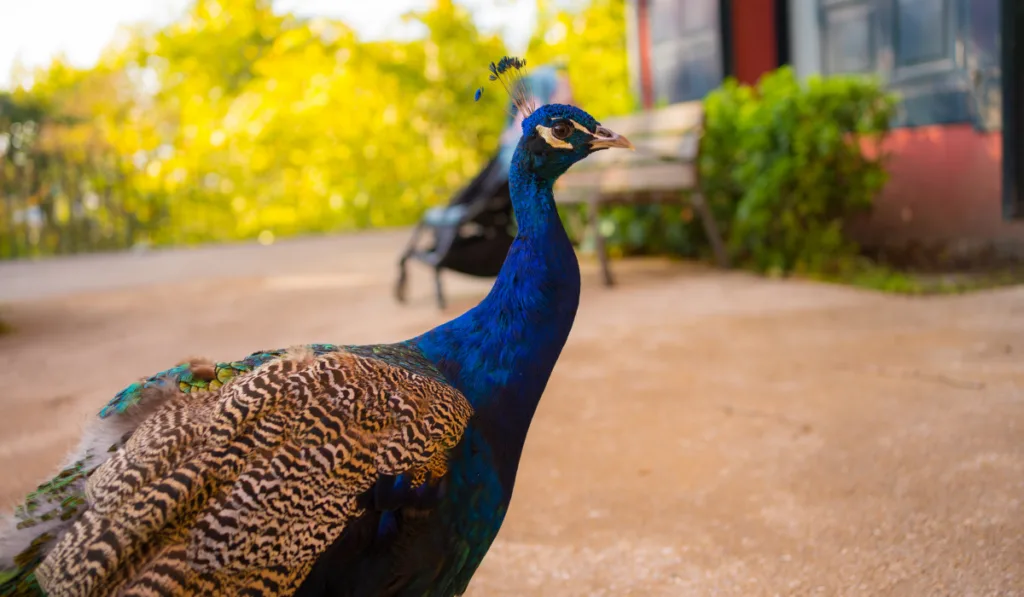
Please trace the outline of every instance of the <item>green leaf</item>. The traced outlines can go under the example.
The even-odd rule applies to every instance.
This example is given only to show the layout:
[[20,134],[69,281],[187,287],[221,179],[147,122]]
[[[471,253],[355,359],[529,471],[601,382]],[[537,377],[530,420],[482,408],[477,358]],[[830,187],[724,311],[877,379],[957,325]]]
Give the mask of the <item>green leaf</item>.
[[877,81],[858,77],[810,77],[802,86],[791,68],[785,67],[762,77],[757,87],[741,86],[731,79],[707,96],[706,128],[700,170],[705,192],[712,200],[714,213],[730,236],[727,241],[748,265],[763,271],[828,270],[857,254],[857,246],[843,235],[843,221],[869,207],[887,178],[882,159],[862,154],[857,136],[878,139],[887,134],[895,103]]

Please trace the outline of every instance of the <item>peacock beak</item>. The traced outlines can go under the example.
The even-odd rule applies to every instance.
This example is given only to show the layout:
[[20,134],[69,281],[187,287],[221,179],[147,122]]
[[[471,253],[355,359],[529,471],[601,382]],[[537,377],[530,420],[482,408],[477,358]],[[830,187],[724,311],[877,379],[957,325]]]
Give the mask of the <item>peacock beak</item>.
[[594,134],[594,139],[590,141],[589,146],[592,151],[609,148],[622,148],[631,150],[635,150],[634,146],[627,138],[599,125]]

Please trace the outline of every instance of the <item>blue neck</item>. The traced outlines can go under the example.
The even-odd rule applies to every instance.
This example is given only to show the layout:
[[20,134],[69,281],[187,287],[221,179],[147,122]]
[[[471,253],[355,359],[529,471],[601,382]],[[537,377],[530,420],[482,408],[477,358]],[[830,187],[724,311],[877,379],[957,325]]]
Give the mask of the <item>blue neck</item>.
[[435,363],[450,382],[465,394],[475,408],[478,424],[488,433],[497,433],[516,463],[535,409],[573,324],[579,301],[580,275],[576,255],[558,216],[552,193],[553,181],[532,171],[529,154],[520,147],[516,151],[510,176],[510,190],[519,230],[497,279],[487,297],[470,311],[412,340],[428,358]]

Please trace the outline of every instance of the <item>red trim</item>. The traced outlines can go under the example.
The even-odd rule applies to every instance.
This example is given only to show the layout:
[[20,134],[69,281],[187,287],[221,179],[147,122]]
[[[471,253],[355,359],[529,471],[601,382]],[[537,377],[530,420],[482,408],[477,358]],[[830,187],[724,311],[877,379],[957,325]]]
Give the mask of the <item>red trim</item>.
[[654,104],[652,80],[651,65],[650,37],[648,12],[648,0],[637,0],[637,17],[639,56],[641,77],[641,100],[645,110],[651,110]]
[[732,2],[731,18],[735,75],[741,83],[754,85],[761,75],[774,69],[778,66],[776,30],[775,23],[775,0],[748,0]]

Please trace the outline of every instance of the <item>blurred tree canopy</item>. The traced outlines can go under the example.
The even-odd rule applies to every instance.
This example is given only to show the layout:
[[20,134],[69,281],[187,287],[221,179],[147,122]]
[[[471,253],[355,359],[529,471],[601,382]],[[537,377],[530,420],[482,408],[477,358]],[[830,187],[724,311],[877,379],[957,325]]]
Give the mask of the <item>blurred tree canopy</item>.
[[[472,92],[486,81],[486,64],[507,52],[501,38],[478,31],[469,11],[451,0],[439,0],[428,10],[407,16],[424,24],[426,35],[413,41],[363,41],[341,21],[275,12],[271,0],[195,0],[180,20],[160,29],[142,25],[124,29],[93,68],[76,68],[59,59],[31,73],[15,90],[0,95],[0,258],[120,248],[141,244],[171,245],[256,238],[264,242],[291,235],[413,223],[425,207],[442,202],[470,178],[496,148],[506,112],[506,98],[494,88],[475,103]],[[626,72],[624,0],[592,0],[556,10],[539,0],[540,18],[526,57],[533,66],[557,60],[567,64],[578,102],[599,116],[632,109]]]
[[591,0],[575,8],[557,8],[548,0],[538,0],[538,25],[530,42],[527,54],[534,64],[554,63],[566,66],[577,103],[600,119],[610,116],[626,114],[637,108],[629,87],[628,57],[626,45],[625,0]]

